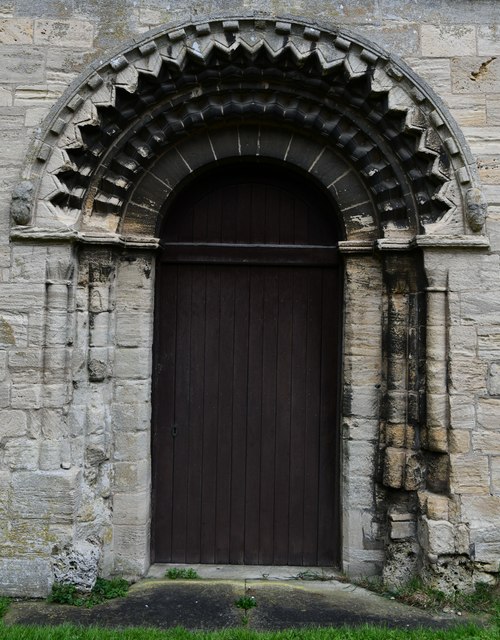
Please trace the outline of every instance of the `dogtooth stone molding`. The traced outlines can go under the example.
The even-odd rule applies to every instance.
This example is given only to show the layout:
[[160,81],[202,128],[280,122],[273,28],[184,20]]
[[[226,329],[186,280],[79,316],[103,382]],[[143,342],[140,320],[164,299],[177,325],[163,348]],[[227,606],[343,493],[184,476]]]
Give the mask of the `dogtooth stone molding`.
[[[303,161],[302,168],[321,180],[335,198],[339,168],[361,180],[375,212],[376,238],[395,238],[396,243],[428,236],[438,245],[440,236],[460,236],[459,246],[488,246],[483,234],[486,206],[474,160],[464,138],[442,101],[405,63],[361,37],[343,29],[295,20],[243,17],[201,20],[159,28],[106,60],[94,63],[68,90],[56,104],[36,134],[20,185],[15,191],[12,204],[12,239],[59,240],[150,246],[157,246],[158,210],[179,181],[195,170],[199,153],[191,143],[202,132],[211,147],[209,157],[215,162],[221,159],[211,141],[211,133],[233,124],[238,131],[237,154],[259,156],[261,127],[272,142],[272,131],[289,132],[291,145],[294,135],[316,139],[317,156]],[[137,184],[150,174],[160,181],[163,200],[132,197]],[[132,233],[127,230],[126,217],[131,205],[153,221]],[[336,179],[329,183],[319,160],[339,157]],[[245,149],[242,127],[253,123],[257,142]],[[164,158],[161,176],[153,169]],[[360,203],[355,203],[356,213],[362,217]],[[350,236],[346,230],[346,241],[364,238]],[[344,209],[344,219],[355,215]],[[164,160],[168,151],[175,162]]]

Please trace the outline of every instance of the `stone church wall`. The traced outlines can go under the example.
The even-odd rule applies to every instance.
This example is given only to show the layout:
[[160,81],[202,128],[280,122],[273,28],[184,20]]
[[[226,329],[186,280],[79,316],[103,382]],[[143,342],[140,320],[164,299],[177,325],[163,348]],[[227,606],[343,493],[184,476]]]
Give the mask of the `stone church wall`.
[[[346,245],[346,313],[342,428],[343,450],[343,568],[351,575],[382,573],[389,584],[400,584],[417,572],[439,589],[470,588],[475,583],[496,581],[500,565],[500,4],[494,0],[346,0],[200,1],[194,0],[0,0],[0,497],[0,593],[45,596],[55,578],[89,585],[97,574],[142,577],[149,568],[151,397],[155,255],[144,245],[110,246],[104,223],[89,242],[45,232],[56,222],[54,211],[42,201],[51,193],[38,191],[40,224],[29,236],[21,232],[32,216],[34,181],[28,170],[43,151],[32,141],[41,139],[62,95],[82,86],[89,73],[153,29],[193,19],[254,16],[294,21],[289,15],[315,25],[335,25],[359,35],[399,58],[436,93],[458,125],[456,137],[444,142],[451,157],[457,144],[471,149],[468,167],[478,179],[465,210],[459,206],[443,221],[438,244],[389,234],[387,243],[360,234],[366,257]],[[415,421],[397,415],[400,385],[405,388],[405,411],[425,393],[426,408]],[[89,127],[95,114],[86,111]],[[68,213],[67,228],[76,227]],[[415,248],[418,258],[405,258]],[[483,226],[484,202],[489,210]]]

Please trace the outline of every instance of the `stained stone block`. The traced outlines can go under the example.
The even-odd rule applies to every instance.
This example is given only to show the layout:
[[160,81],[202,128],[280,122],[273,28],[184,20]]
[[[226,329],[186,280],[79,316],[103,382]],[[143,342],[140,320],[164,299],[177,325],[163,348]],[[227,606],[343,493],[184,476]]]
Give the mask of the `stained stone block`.
[[419,537],[424,547],[429,554],[440,555],[451,554],[455,554],[455,533],[453,524],[443,520],[430,520],[424,516],[420,522],[419,533]]
[[114,525],[114,546],[120,550],[120,554],[138,558],[147,557],[149,553],[149,548],[150,540],[148,527],[133,525]]
[[446,103],[457,123],[461,126],[478,126],[485,125],[487,121],[486,96],[472,93],[471,94],[451,95],[446,95]]
[[457,94],[484,93],[494,94],[500,92],[500,65],[499,60],[494,56],[490,55],[487,57],[453,57],[451,60],[452,84],[453,93]]
[[151,374],[151,350],[140,348],[117,348],[115,354],[114,373],[117,378],[125,378],[130,380],[137,379],[148,379]]
[[150,346],[152,337],[152,319],[150,314],[139,312],[119,312],[117,315],[116,338],[119,346],[133,347]]
[[41,472],[26,471],[14,473],[12,481],[13,495],[12,512],[26,519],[44,520],[55,523],[70,523],[74,520],[80,492],[80,485],[81,473],[79,469],[72,469],[67,471]]
[[495,430],[498,432],[500,429],[500,398],[480,398],[477,407],[477,420],[478,426],[484,429]]
[[492,483],[492,492],[497,495],[500,495],[500,456],[495,456],[490,458],[491,481]]
[[445,57],[441,58],[421,58],[411,57],[406,59],[412,70],[429,83],[431,87],[441,95],[451,93],[451,71],[450,60]]
[[36,45],[51,44],[60,47],[67,47],[73,49],[88,49],[92,47],[93,43],[94,31],[92,23],[86,21],[76,20],[66,20],[62,19],[54,20],[49,20],[39,19],[35,21],[34,41]]
[[476,410],[474,398],[469,395],[458,395],[452,394],[449,399],[450,403],[450,424],[453,429],[473,429],[476,424]]
[[25,435],[27,431],[27,416],[25,412],[20,410],[0,410],[0,422],[1,426],[0,431],[0,439],[14,437],[20,437]]
[[128,431],[132,432],[145,430],[149,429],[151,421],[151,408],[149,403],[132,404],[120,403],[113,403],[111,410],[113,427],[117,431]]
[[148,522],[150,515],[150,496],[149,492],[144,492],[140,493],[116,493],[113,498],[113,521],[115,525],[144,525]]
[[489,474],[488,459],[484,456],[474,455],[476,456],[451,455],[451,485],[454,492],[461,494],[485,495],[489,494]]
[[464,429],[465,430],[457,429],[451,429],[448,434],[449,451],[453,454],[463,454],[471,452],[471,431]]
[[422,55],[426,57],[436,57],[440,58],[454,56],[468,56],[476,54],[476,27],[472,25],[448,25],[442,24],[438,25],[424,24],[421,27],[421,39]]
[[21,558],[0,558],[1,591],[2,595],[14,597],[42,598],[47,596],[50,590],[53,579],[49,558],[41,558],[29,556]]
[[27,440],[19,438],[12,438],[7,441],[4,447],[4,462],[7,468],[13,471],[30,470],[32,471],[38,468],[39,443],[34,440]]
[[114,487],[116,491],[121,491],[126,492],[147,490],[150,480],[150,463],[146,460],[135,462],[117,462],[114,466]]
[[45,60],[44,49],[41,47],[33,47],[12,45],[10,46],[2,46],[0,50],[0,82],[5,83],[20,84],[43,82],[45,78]]
[[497,431],[484,431],[479,433],[472,432],[472,448],[475,453],[494,455],[500,455],[500,439]]
[[490,360],[500,358],[500,327],[482,327],[478,329],[478,353],[482,358]]
[[431,493],[427,493],[426,508],[428,518],[432,520],[449,520],[449,502],[447,497],[442,495]]
[[122,380],[124,381],[117,381],[115,385],[114,400],[119,403],[132,404],[149,403],[151,395],[151,385],[149,381],[136,380],[132,381]]
[[121,432],[116,434],[115,439],[115,444],[114,457],[115,461],[130,461],[143,460],[148,458],[150,447],[150,438],[149,433],[144,431],[136,433]]
[[[15,346],[21,348],[27,347],[28,342],[28,318],[26,314],[22,313],[0,310],[0,346],[10,347]],[[15,309],[19,306],[11,300],[7,308]]]
[[404,471],[406,459],[406,452],[402,449],[389,447],[385,450],[384,460],[383,482],[385,486],[396,488],[402,488],[404,477]]

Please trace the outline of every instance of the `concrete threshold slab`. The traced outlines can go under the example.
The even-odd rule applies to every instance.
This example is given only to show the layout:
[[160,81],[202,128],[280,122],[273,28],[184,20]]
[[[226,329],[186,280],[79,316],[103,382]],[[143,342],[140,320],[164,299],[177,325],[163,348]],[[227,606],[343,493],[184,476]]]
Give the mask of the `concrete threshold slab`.
[[198,576],[203,579],[234,580],[308,580],[327,581],[341,578],[341,572],[331,567],[323,567],[256,565],[198,564],[160,563],[151,565],[147,578],[163,578],[168,570],[172,568],[189,569],[195,570]]

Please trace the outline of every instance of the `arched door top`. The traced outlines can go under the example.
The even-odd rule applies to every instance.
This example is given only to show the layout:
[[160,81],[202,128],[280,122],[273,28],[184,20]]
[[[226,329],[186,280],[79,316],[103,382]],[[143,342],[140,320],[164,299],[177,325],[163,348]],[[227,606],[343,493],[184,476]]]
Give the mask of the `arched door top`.
[[293,170],[290,166],[254,160],[221,164],[214,163],[200,173],[196,171],[188,183],[180,185],[177,197],[170,198],[162,216],[159,236],[163,243],[186,243],[287,246],[336,246],[341,236],[337,228],[338,215],[335,210],[335,203],[328,199],[310,179]]
[[[142,202],[133,197],[137,184],[151,175],[159,179],[164,202],[176,181],[195,169],[189,162],[198,155],[216,161],[233,153],[240,156],[265,154],[263,147],[314,174],[315,170],[328,189],[345,175],[360,183],[367,197],[361,211],[351,212],[362,203],[349,201],[351,184],[336,194],[348,240],[351,236],[348,219],[361,220],[362,232],[353,237],[405,237],[433,233],[460,235],[481,232],[485,211],[474,162],[461,133],[438,96],[404,64],[368,41],[347,31],[296,21],[241,17],[237,19],[204,20],[158,29],[81,77],[52,110],[34,144],[23,185],[16,192],[12,210],[15,235],[29,235],[32,228],[50,228],[52,234],[134,234],[143,238],[151,235],[152,220],[159,212],[158,196]],[[160,175],[154,167],[169,165]]]

